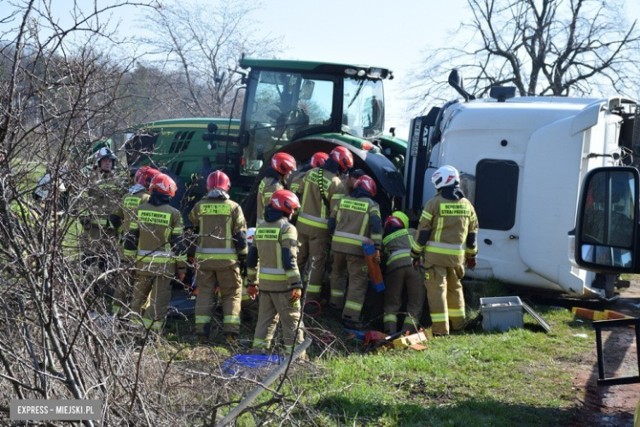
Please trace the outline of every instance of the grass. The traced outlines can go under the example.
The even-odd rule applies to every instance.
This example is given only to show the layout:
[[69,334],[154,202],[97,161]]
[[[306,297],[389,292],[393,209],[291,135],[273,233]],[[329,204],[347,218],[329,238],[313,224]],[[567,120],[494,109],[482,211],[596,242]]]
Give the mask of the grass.
[[552,333],[547,334],[529,326],[534,320],[526,315],[527,328],[513,330],[503,333],[485,333],[480,331],[431,340],[425,351],[391,350],[372,355],[352,355],[344,358],[338,357],[316,362],[324,369],[324,375],[317,377],[300,375],[298,387],[306,391],[306,404],[318,412],[316,419],[320,425],[433,426],[468,425],[527,425],[534,426],[557,425],[571,418],[576,396],[572,383],[573,372],[566,368],[583,353],[591,351],[594,341],[582,338],[579,334],[593,335],[590,330],[573,323],[571,314],[566,310],[549,310],[542,314],[553,327]]
[[[510,426],[545,426],[570,424],[578,409],[576,405],[584,391],[574,389],[573,378],[595,346],[594,332],[588,322],[576,322],[568,309],[533,305],[534,309],[552,326],[551,332],[546,333],[529,314],[524,315],[525,327],[501,333],[485,333],[479,324],[461,334],[428,340],[426,350],[420,351],[384,348],[375,353],[362,353],[362,345],[356,340],[347,336],[335,320],[330,318],[312,326],[325,326],[342,341],[340,351],[324,352],[318,342],[311,347],[312,364],[296,364],[291,376],[282,390],[289,399],[300,398],[292,417],[305,426],[312,419],[316,426],[450,426],[465,425]],[[478,301],[477,295],[492,296],[504,289],[492,283],[473,288],[466,301]],[[254,426],[261,417],[255,413],[242,415],[237,421],[237,426]],[[213,348],[223,356],[224,343]],[[268,399],[269,392],[265,392],[255,403]],[[469,309],[472,317],[478,313],[477,307]],[[189,358],[188,350],[183,356]]]

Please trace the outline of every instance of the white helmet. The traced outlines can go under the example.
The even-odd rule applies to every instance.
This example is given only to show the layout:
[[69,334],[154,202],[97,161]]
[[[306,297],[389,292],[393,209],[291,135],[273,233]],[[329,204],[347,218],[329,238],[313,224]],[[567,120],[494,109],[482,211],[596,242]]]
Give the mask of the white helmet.
[[439,189],[457,184],[460,182],[459,174],[456,168],[452,166],[448,165],[444,165],[439,168],[433,173],[432,178],[432,182],[436,189]]
[[98,166],[101,160],[106,157],[110,158],[111,160],[115,162],[116,158],[116,157],[110,149],[106,147],[101,147],[95,154],[95,165]]
[[255,227],[251,227],[247,229],[246,236],[246,240],[248,245],[252,245],[254,240],[255,232]]

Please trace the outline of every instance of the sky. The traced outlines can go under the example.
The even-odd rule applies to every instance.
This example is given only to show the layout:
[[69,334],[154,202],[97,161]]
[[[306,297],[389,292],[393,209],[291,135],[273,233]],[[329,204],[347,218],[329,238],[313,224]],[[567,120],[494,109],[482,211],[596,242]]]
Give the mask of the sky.
[[411,78],[412,70],[418,66],[424,56],[420,53],[428,47],[444,46],[463,19],[469,19],[470,14],[466,9],[466,0],[399,0],[395,1],[385,0],[328,0],[316,1],[294,0],[265,0],[261,9],[264,13],[257,15],[265,32],[274,36],[283,35],[280,57],[284,59],[298,59],[333,62],[343,62],[384,67],[394,71],[394,79],[385,81],[386,130],[393,125],[397,130],[397,136],[407,138],[409,125],[412,115],[408,112],[409,104],[404,92]]
[[[407,89],[416,70],[423,59],[425,49],[453,46],[461,23],[470,21],[471,15],[466,0],[288,0],[262,0],[254,5],[256,9],[249,18],[257,23],[257,33],[283,40],[277,58],[333,62],[342,62],[383,67],[390,69],[394,72],[395,79],[385,81],[386,130],[393,126],[397,128],[397,136],[407,138],[410,121],[415,113],[409,112],[410,104]],[[121,19],[120,29],[139,29],[140,17],[129,8]],[[623,2],[629,20],[637,19],[640,26],[640,0],[628,0]],[[68,2],[64,0],[53,0],[54,8],[58,8],[58,13],[68,15]],[[205,0],[163,0],[180,4],[193,1],[198,4],[206,4]],[[616,7],[622,0],[608,0],[607,7]],[[74,0],[79,4],[91,5],[94,0]],[[114,0],[98,0],[99,4]],[[457,97],[452,88],[451,98]],[[212,4],[219,0],[207,0]],[[0,6],[6,1],[0,0]],[[458,38],[458,43],[465,41]]]

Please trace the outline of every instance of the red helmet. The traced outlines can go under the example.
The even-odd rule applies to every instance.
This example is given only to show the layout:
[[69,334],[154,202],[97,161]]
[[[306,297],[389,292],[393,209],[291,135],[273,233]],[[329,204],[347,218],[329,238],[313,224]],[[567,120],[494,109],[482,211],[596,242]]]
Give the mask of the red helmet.
[[329,157],[328,153],[322,152],[316,152],[311,158],[310,164],[312,168],[321,167]]
[[387,229],[391,227],[400,228],[404,228],[404,224],[403,223],[398,217],[390,215],[386,219],[384,224],[384,228]]
[[361,188],[365,190],[373,197],[377,194],[377,186],[375,182],[372,178],[367,175],[364,175],[357,179],[354,185],[354,189],[357,188]]
[[352,153],[346,148],[341,146],[338,146],[331,151],[330,156],[339,166],[342,172],[345,172],[353,166],[354,162]]
[[296,162],[295,158],[291,155],[283,152],[280,152],[273,155],[271,159],[271,165],[273,169],[274,169],[283,176],[292,171],[296,169]]
[[153,177],[160,173],[160,171],[150,166],[142,166],[136,171],[134,179],[135,183],[143,186],[148,189],[153,178]]
[[177,190],[177,186],[174,180],[169,176],[163,173],[159,173],[153,177],[149,189],[152,192],[156,192],[163,195],[167,195],[171,197],[175,196]]
[[290,216],[294,211],[300,207],[300,203],[298,197],[292,192],[288,190],[282,189],[274,192],[271,197],[270,202],[270,206],[279,211],[284,213],[285,215]]
[[213,172],[208,175],[206,186],[208,192],[214,189],[220,189],[228,193],[231,185],[229,177],[225,173],[218,170]]

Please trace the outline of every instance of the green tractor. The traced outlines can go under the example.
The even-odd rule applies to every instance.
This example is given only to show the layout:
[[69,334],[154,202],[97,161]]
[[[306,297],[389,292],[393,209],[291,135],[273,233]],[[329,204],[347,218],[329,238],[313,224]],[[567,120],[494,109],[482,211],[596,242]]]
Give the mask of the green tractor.
[[354,154],[355,168],[361,168],[376,180],[379,189],[377,198],[385,215],[398,206],[398,198],[404,197],[403,169],[407,142],[392,135],[384,135],[384,109],[383,80],[393,76],[388,69],[364,66],[300,61],[250,59],[242,57],[240,66],[249,72],[241,79],[245,89],[243,110],[240,120],[228,118],[163,120],[140,126],[135,134],[125,145],[128,166],[133,167],[154,163],[175,177],[181,192],[176,199],[182,211],[187,212],[192,204],[205,194],[204,182],[209,172],[222,169],[232,180],[232,197],[241,203],[249,224],[255,224],[255,208],[257,187],[273,154],[280,151],[292,154],[298,160],[298,171],[307,168],[310,157],[317,151],[329,152],[337,146],[345,146]]

